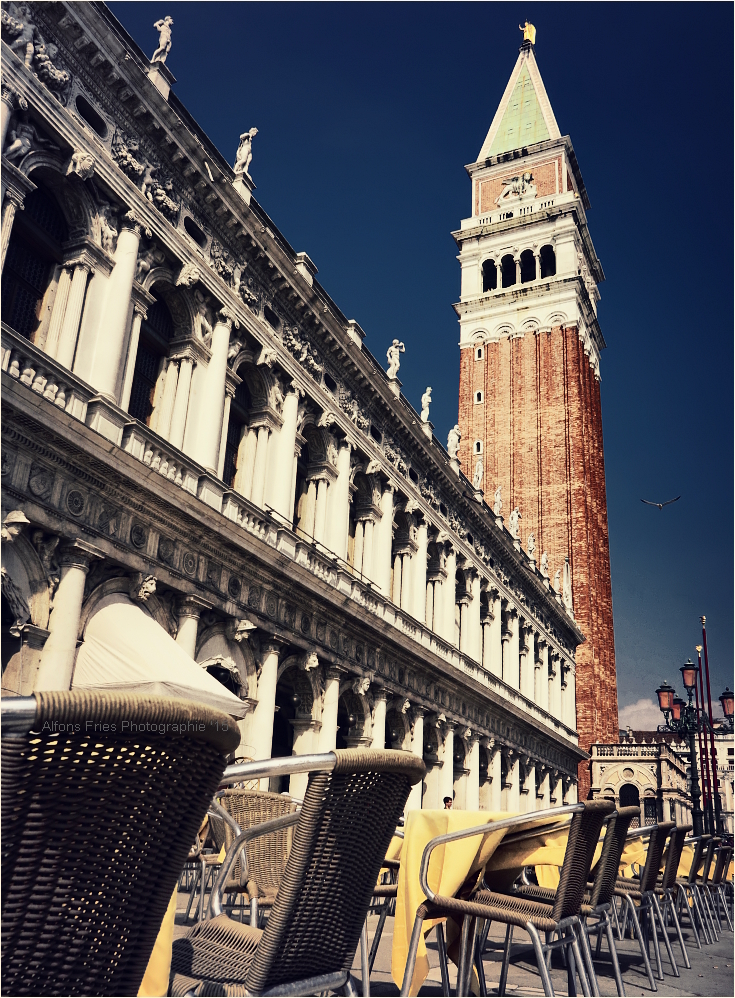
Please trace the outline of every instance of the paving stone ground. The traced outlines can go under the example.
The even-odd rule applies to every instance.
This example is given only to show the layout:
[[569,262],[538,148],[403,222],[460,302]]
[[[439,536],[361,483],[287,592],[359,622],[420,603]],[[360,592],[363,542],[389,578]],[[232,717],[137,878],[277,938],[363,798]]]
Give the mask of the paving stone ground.
[[[684,927],[683,933],[692,967],[686,970],[672,929],[672,945],[680,974],[679,979],[673,976],[662,945],[664,982],[657,981],[657,995],[692,998],[696,996],[733,998],[735,994],[735,956],[733,934],[725,929],[717,943],[697,950],[691,931]],[[507,994],[513,996],[532,996],[543,995],[530,942],[523,931],[515,930],[507,989]],[[616,943],[627,995],[631,998],[651,995],[637,942],[627,939]],[[389,918],[386,922],[371,977],[371,993],[378,998],[399,995],[399,989],[393,982],[390,971],[393,925],[393,919]],[[496,924],[491,927],[484,959],[484,965],[488,994],[496,994],[504,939],[504,927]],[[430,934],[427,947],[432,969],[420,992],[420,998],[442,995],[438,956],[434,937]],[[601,958],[594,961],[602,998],[618,995],[604,944]],[[560,960],[555,959],[552,969],[552,979],[557,996],[567,996],[567,976]],[[181,891],[178,895],[175,939],[187,932],[183,919],[189,894]],[[368,923],[369,939],[371,944],[379,918],[375,915],[370,915]],[[456,967],[450,961],[449,970],[452,993],[456,984]],[[353,969],[356,979],[360,979],[359,947]]]

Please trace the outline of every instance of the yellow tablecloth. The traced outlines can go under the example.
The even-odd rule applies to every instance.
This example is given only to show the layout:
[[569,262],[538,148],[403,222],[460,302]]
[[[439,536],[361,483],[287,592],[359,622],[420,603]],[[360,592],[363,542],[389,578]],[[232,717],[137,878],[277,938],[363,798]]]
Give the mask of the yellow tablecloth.
[[145,974],[138,993],[138,998],[160,998],[167,995],[168,990],[172,953],[172,949],[177,897],[177,888],[175,888],[171,898],[149,960]]
[[[435,893],[445,896],[453,896],[469,877],[477,875],[485,868],[487,878],[500,887],[513,880],[523,866],[540,864],[553,867],[562,864],[569,826],[560,828],[558,819],[552,819],[554,828],[548,829],[549,820],[529,813],[528,822],[511,829],[514,838],[525,830],[537,829],[533,836],[501,846],[506,833],[504,829],[476,835],[435,849],[430,860],[428,882]],[[400,988],[404,976],[408,947],[417,908],[426,899],[419,885],[420,866],[424,850],[429,841],[437,836],[512,817],[510,813],[474,812],[447,810],[424,810],[409,812],[405,828],[405,839],[401,853],[392,954],[392,978]],[[424,924],[410,991],[411,996],[417,994],[429,971],[425,937],[437,921],[427,920]]]

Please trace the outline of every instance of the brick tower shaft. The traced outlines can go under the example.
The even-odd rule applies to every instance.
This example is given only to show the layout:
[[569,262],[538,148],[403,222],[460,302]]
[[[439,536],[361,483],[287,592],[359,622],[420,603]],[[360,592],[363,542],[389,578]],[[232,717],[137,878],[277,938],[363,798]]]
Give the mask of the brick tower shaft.
[[[605,278],[587,229],[586,211],[590,206],[570,139],[559,132],[529,41],[525,42],[477,162],[467,167],[473,185],[473,214],[454,235],[460,249],[462,293],[456,308],[460,322],[459,424],[461,431],[460,464],[470,480],[482,463],[482,484],[490,506],[499,486],[505,517],[517,506],[520,513],[520,539],[526,551],[534,546],[539,571],[547,571],[553,586],[563,588],[567,558],[571,580],[570,609],[586,639],[576,653],[577,728],[582,749],[597,741],[619,739],[608,531],[600,389],[600,352],[605,345],[597,318],[598,284]],[[579,770],[579,800],[588,796],[589,775],[586,762]]]

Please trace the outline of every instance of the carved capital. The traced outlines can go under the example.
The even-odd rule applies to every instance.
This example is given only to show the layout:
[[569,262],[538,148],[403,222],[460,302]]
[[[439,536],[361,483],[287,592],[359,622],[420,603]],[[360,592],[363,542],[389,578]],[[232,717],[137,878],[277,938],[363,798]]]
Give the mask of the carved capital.
[[152,233],[135,211],[132,209],[122,215],[119,223],[122,229],[133,231],[139,238],[143,233],[148,238],[152,238]]
[[217,323],[225,325],[231,330],[234,326],[235,329],[239,329],[239,321],[232,309],[227,306],[224,306],[217,311]]
[[7,105],[13,110],[17,109],[23,111],[28,111],[28,104],[25,98],[19,93],[6,83],[3,83],[0,90],[0,100]]
[[176,605],[176,612],[179,618],[186,617],[194,618],[198,620],[200,616],[204,611],[212,609],[212,604],[196,595],[191,595],[181,598]]
[[57,559],[60,567],[75,567],[87,572],[93,559],[104,559],[104,553],[92,545],[80,540],[61,544],[57,552]]

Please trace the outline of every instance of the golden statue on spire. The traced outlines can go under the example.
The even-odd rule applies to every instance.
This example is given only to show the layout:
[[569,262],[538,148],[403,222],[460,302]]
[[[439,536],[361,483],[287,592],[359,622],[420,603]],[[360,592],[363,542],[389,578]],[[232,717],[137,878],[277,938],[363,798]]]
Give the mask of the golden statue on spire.
[[519,25],[519,30],[523,31],[523,42],[529,41],[531,45],[535,45],[536,35],[536,29],[534,25],[527,21],[526,21],[523,27]]

